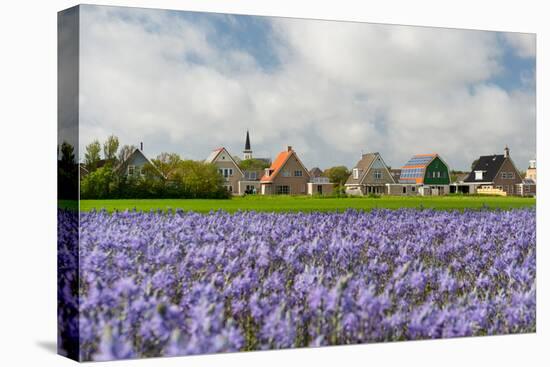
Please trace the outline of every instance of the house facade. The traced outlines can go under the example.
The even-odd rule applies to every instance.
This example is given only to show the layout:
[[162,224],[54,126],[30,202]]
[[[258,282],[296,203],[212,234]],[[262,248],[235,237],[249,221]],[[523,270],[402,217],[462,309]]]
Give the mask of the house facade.
[[307,185],[310,181],[310,175],[307,169],[301,161],[291,146],[288,146],[286,151],[280,152],[269,168],[265,169],[264,174],[260,180],[261,189],[260,190],[262,195],[305,195],[307,192]]
[[525,179],[529,179],[535,182],[536,184],[537,178],[537,173],[536,164],[536,160],[530,160],[529,163],[529,165],[526,171],[525,178]]
[[239,183],[244,179],[244,175],[240,167],[225,147],[221,147],[213,150],[205,162],[213,164],[218,168],[218,171],[224,180],[223,185],[232,195],[240,195],[239,187],[240,187]]
[[354,167],[345,184],[345,189],[347,194],[352,195],[385,194],[387,193],[387,184],[395,184],[394,178],[389,169],[378,152],[363,154],[361,158]]
[[158,176],[164,178],[162,174],[157,168],[145,155],[141,149],[137,148],[128,156],[125,161],[121,162],[115,171],[120,176],[132,179],[137,179],[145,176],[145,172],[144,169],[146,165],[150,165],[158,174]]
[[435,196],[448,194],[450,189],[450,171],[448,166],[438,154],[418,154],[412,157],[401,169],[398,184],[388,184],[388,192],[392,195],[412,195]]
[[537,175],[536,172],[536,160],[530,160],[529,165],[526,171],[525,177],[522,181],[522,183],[516,186],[517,194],[521,196],[536,196]]
[[523,196],[536,196],[536,182],[533,180],[529,178],[525,178],[520,184],[516,185],[516,195]]
[[261,189],[260,180],[263,174],[263,170],[243,170],[243,179],[239,183],[239,194],[242,195],[259,194]]
[[464,181],[464,184],[469,186],[469,193],[480,193],[497,194],[501,192],[505,195],[519,195],[517,185],[522,183],[522,178],[520,173],[517,169],[510,156],[510,149],[506,147],[503,155],[494,155],[482,156],[476,161],[472,170]]
[[311,177],[310,179],[311,181],[307,183],[307,195],[318,195],[322,196],[331,195],[334,191],[334,183],[331,183],[328,177],[319,176],[317,177]]

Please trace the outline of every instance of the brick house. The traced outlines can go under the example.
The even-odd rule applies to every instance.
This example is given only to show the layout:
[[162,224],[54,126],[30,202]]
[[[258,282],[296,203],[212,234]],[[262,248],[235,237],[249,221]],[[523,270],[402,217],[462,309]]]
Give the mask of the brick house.
[[280,152],[269,168],[266,168],[264,174],[260,180],[261,188],[261,194],[266,195],[305,195],[307,192],[307,185],[310,180],[310,175],[307,169],[301,161],[290,145],[287,150]]
[[232,195],[239,195],[239,182],[244,179],[244,174],[235,160],[227,150],[226,148],[222,147],[213,150],[205,162],[213,164],[217,167],[220,174],[224,179],[223,185]]
[[486,190],[494,189],[503,191],[508,195],[518,195],[517,185],[522,183],[522,178],[520,173],[517,169],[510,156],[510,149],[506,147],[503,154],[499,155],[480,156],[475,163],[474,167],[467,177],[463,182],[471,187],[469,193],[478,193],[478,190]]

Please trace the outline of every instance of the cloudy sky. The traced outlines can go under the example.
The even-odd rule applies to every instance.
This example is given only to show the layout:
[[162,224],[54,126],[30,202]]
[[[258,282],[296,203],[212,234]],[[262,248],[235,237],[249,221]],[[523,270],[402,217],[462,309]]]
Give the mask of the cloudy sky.
[[175,152],[188,159],[204,159],[214,147],[226,146],[233,155],[242,155],[246,130],[250,129],[252,148],[256,157],[272,157],[291,144],[308,167],[353,166],[363,152],[380,152],[388,165],[401,167],[412,154],[437,152],[455,169],[466,169],[478,155],[501,153],[507,144],[518,168],[524,169],[535,154],[535,35],[524,34],[280,18],[90,6],[81,6],[80,78],[80,154],[82,159],[84,146],[94,139],[104,140],[110,134],[118,135],[122,144],[144,144],[145,153],[152,158],[162,151]]

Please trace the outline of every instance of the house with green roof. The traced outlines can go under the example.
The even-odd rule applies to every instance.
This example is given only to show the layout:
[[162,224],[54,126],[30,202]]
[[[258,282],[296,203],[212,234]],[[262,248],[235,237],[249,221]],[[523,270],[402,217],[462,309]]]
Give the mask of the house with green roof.
[[430,154],[418,154],[413,156],[401,169],[398,183],[388,185],[388,192],[392,195],[414,195],[435,196],[448,194],[450,186],[450,171],[448,166],[442,158],[437,154],[434,153]]

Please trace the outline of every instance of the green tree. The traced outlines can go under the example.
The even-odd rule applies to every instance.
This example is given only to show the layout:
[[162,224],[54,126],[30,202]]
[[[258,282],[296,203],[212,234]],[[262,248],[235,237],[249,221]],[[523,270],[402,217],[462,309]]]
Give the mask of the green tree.
[[171,180],[176,180],[181,177],[178,176],[179,169],[178,169],[182,161],[181,157],[176,153],[169,153],[163,152],[154,159],[152,161],[156,168],[163,174],[166,179]]
[[101,146],[98,140],[94,140],[94,141],[87,145],[85,149],[86,149],[84,161],[87,168],[90,172],[93,172],[97,167],[97,165],[100,159]]
[[74,147],[70,144],[66,142],[63,142],[60,147],[61,155],[58,161],[58,198],[64,200],[73,200],[77,199],[78,193],[78,166],[75,158]]
[[189,160],[184,160],[179,164],[178,175],[181,179],[182,189],[192,197],[201,198],[218,198],[226,197],[230,196],[223,186],[223,179],[219,173],[217,167],[213,164]]
[[251,171],[256,170],[263,170],[270,167],[270,165],[267,161],[251,158],[253,159],[242,160],[239,164],[240,168],[243,170]]
[[103,145],[103,148],[104,156],[106,160],[115,160],[117,157],[117,153],[119,146],[119,141],[117,137],[113,135],[112,135],[107,138]]
[[329,178],[330,182],[332,182],[336,184],[336,186],[342,187],[344,185],[350,174],[350,172],[347,167],[343,166],[337,166],[326,169],[324,172],[324,175]]
[[111,198],[113,193],[116,189],[117,182],[116,181],[116,176],[111,165],[107,164],[104,166],[97,169],[86,176],[81,182],[81,198],[86,199],[104,199]]

